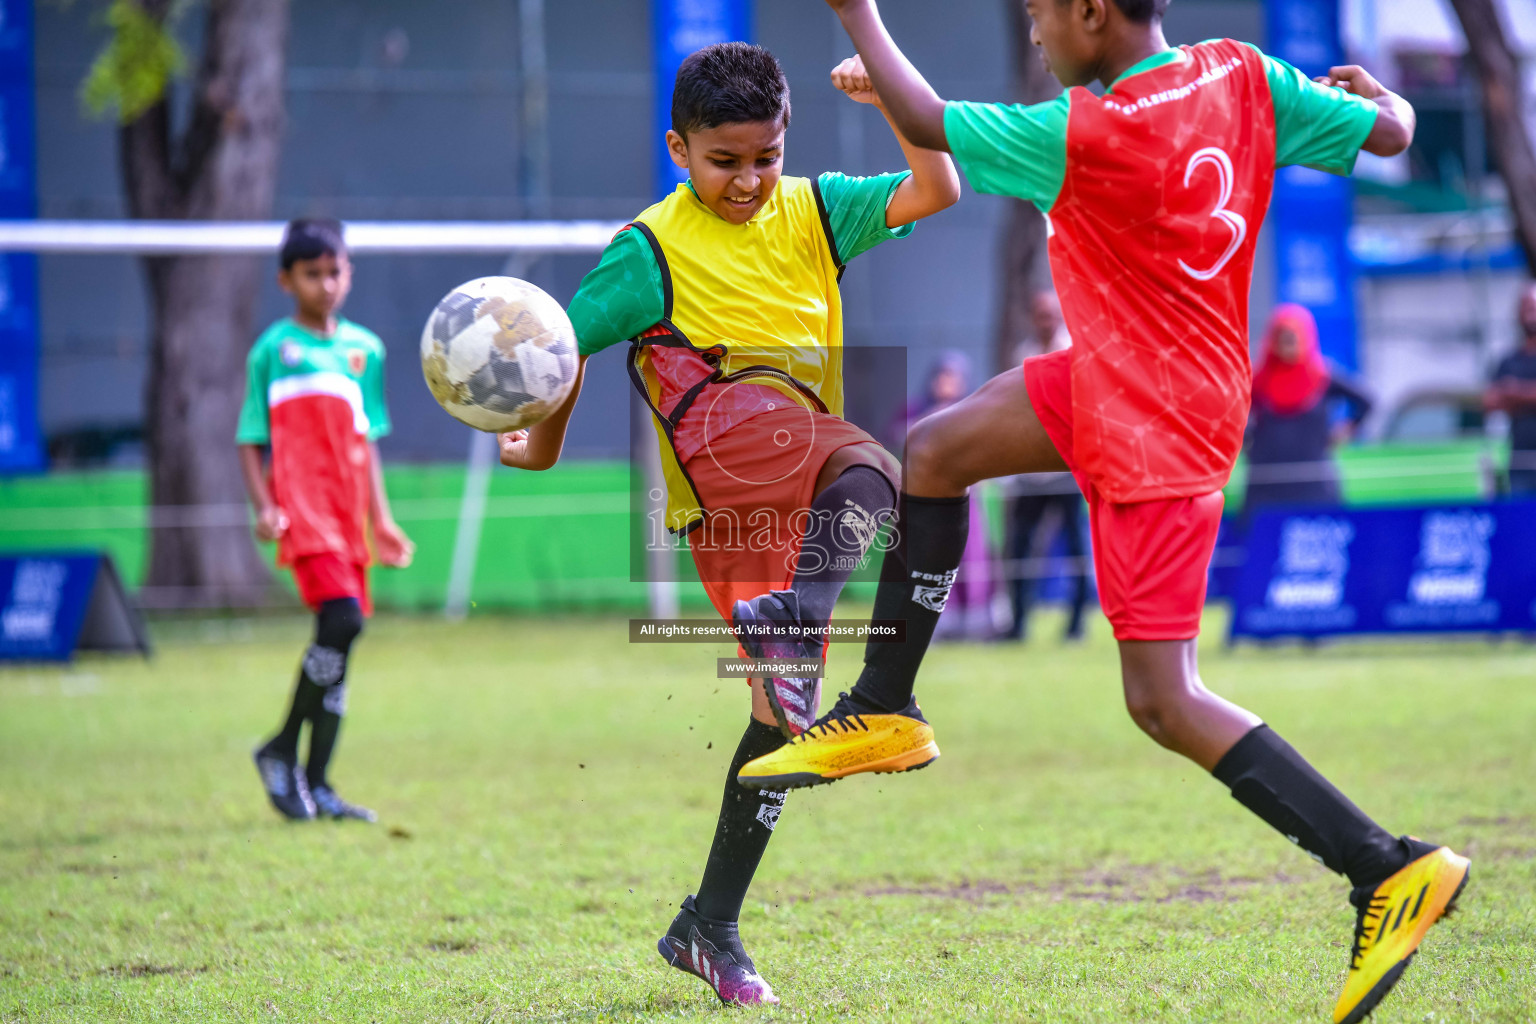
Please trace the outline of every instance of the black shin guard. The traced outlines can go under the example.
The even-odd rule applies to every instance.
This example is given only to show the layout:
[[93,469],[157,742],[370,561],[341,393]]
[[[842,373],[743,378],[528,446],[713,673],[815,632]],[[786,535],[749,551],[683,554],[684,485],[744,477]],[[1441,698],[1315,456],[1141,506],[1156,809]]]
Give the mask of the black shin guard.
[[1345,874],[1355,887],[1374,887],[1406,864],[1411,857],[1407,843],[1385,831],[1358,808],[1270,728],[1261,724],[1244,735],[1212,770],[1213,776],[1229,787],[1235,799],[1335,872]]
[[815,499],[802,544],[792,587],[798,599],[798,607],[804,624],[826,625],[840,593],[893,509],[896,491],[879,469],[861,465],[848,468]]
[[863,670],[849,697],[857,706],[872,711],[898,712],[907,706],[911,699],[917,673],[955,579],[967,541],[969,521],[969,498],[924,498],[902,495],[899,502],[898,541],[884,558],[872,616],[878,620],[905,619],[905,637],[902,643],[868,642]]
[[363,629],[363,618],[359,602],[351,597],[323,602],[318,614],[315,642],[305,654],[302,679],[310,681],[317,691],[308,708],[311,731],[306,773],[311,790],[326,784],[326,771],[334,750],[346,704],[346,678],[347,658],[352,644]]
[[778,728],[752,719],[743,735],[728,771],[720,813],[714,838],[695,900],[696,911],[703,917],[722,922],[735,922],[784,804],[785,794],[750,790],[737,783],[736,776],[744,764],[781,747],[785,740]]

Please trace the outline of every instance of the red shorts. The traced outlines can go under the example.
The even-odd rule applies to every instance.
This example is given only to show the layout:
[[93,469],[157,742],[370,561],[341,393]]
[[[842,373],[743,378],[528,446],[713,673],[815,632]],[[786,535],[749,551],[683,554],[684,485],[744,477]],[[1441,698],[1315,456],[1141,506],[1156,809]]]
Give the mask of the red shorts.
[[704,588],[718,613],[729,622],[734,602],[791,586],[817,479],[828,458],[841,447],[875,441],[867,432],[834,415],[811,412],[793,404],[790,408],[763,413],[734,426],[693,455],[685,467],[708,514],[703,525],[689,535],[690,548]]
[[371,615],[372,609],[367,566],[351,562],[335,554],[324,553],[296,558],[290,567],[302,600],[310,609],[315,610],[325,601],[348,597],[357,599],[364,615]]
[[1025,359],[1023,367],[1030,402],[1043,427],[1080,485],[1089,508],[1091,537],[1100,602],[1118,640],[1182,640],[1197,637],[1206,594],[1207,575],[1225,500],[1221,491],[1191,497],[1130,503],[1109,503],[1078,468],[1074,461],[1070,361],[1070,349]]

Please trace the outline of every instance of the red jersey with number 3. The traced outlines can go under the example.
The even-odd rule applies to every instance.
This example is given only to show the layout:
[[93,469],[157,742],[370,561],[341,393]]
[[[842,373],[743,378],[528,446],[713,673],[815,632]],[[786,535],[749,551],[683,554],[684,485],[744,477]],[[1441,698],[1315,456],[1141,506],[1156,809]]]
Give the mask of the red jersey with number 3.
[[1050,215],[1049,258],[1072,339],[1072,403],[1075,461],[1109,501],[1121,503],[1194,496],[1224,487],[1240,449],[1249,407],[1248,299],[1257,237],[1271,197],[1276,151],[1274,107],[1260,54],[1238,42],[1224,40],[1182,48],[1186,58],[1123,79],[1103,98],[1081,88],[1071,90],[1064,184]]

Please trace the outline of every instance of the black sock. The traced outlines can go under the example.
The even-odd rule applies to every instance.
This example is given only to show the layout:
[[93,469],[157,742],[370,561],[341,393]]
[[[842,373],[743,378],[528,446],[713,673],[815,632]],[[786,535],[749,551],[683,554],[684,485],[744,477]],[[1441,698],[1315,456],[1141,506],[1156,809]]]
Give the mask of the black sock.
[[905,640],[899,643],[871,641],[867,644],[863,670],[850,696],[856,705],[875,711],[897,712],[909,705],[917,672],[955,579],[967,540],[969,521],[969,496],[953,498],[925,498],[901,495],[896,529],[899,533],[896,544],[885,554],[872,617],[878,620],[905,620]]
[[1212,775],[1230,788],[1235,799],[1332,870],[1346,875],[1354,886],[1373,888],[1411,860],[1408,843],[1386,832],[1342,794],[1269,727],[1261,724],[1244,735],[1212,770]]
[[326,772],[338,738],[342,718],[345,712],[346,688],[344,681],[324,689],[321,699],[311,710],[312,727],[308,757],[306,764],[306,776],[311,790],[327,785]]
[[324,602],[318,612],[315,642],[306,653],[303,666],[303,676],[314,684],[319,693],[308,708],[311,730],[306,775],[311,789],[326,785],[326,771],[334,750],[346,704],[346,668],[350,646],[362,630],[363,618],[359,602],[351,597]]
[[859,465],[847,469],[814,500],[792,587],[797,597],[802,623],[825,625],[830,618],[839,594],[894,508],[895,492],[891,483],[874,467]]
[[777,821],[786,794],[751,790],[741,786],[735,778],[744,764],[781,747],[786,741],[777,726],[764,724],[752,718],[748,725],[729,768],[715,835],[695,901],[697,914],[716,921],[733,922],[738,920],[742,904]]
[[297,758],[297,748],[303,724],[309,717],[312,704],[317,703],[323,691],[309,680],[301,671],[293,692],[288,715],[279,733],[267,742],[263,749],[293,760]]

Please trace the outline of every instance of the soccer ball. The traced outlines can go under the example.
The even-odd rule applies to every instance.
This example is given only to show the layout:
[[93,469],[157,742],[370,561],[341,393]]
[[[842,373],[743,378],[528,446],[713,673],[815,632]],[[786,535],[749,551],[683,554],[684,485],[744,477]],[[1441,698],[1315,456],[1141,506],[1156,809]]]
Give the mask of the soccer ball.
[[425,380],[434,397],[451,416],[472,427],[489,433],[524,429],[546,418],[570,394],[577,368],[577,347],[573,328],[564,310],[554,299],[533,284],[510,277],[493,276],[476,279],[455,288],[439,302],[428,319],[421,338],[421,356]]

